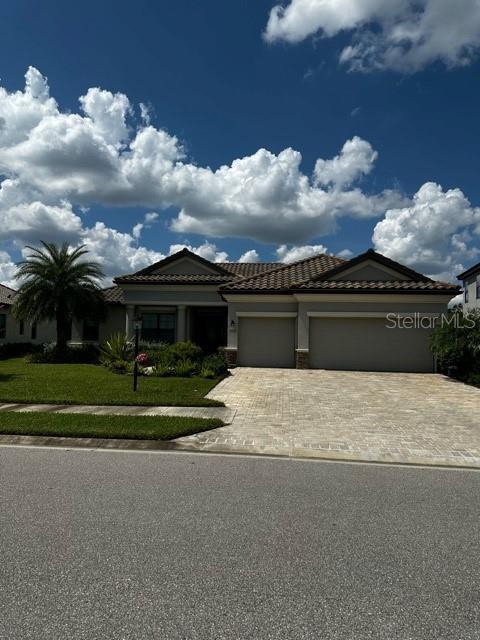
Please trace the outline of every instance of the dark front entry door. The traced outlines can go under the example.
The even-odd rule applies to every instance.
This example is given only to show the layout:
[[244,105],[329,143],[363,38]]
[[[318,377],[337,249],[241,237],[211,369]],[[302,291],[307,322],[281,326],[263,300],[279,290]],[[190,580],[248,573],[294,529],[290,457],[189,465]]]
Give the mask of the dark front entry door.
[[205,308],[201,307],[197,308],[193,307],[191,310],[192,314],[192,339],[194,343],[201,347],[205,353],[211,353],[216,352],[219,347],[226,346],[227,342],[227,308]]

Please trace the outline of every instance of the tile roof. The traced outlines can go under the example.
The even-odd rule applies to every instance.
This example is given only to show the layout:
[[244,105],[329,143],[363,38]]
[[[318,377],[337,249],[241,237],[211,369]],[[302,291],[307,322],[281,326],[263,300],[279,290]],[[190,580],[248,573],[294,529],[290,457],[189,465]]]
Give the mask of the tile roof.
[[219,263],[222,268],[239,277],[250,277],[264,272],[269,270],[283,266],[282,263],[275,262],[255,263],[235,263]]
[[291,289],[297,291],[310,291],[314,292],[321,291],[360,291],[364,292],[373,291],[389,292],[416,291],[414,292],[423,291],[446,292],[454,294],[459,291],[459,287],[452,284],[436,281],[429,280],[420,281],[402,280],[392,280],[388,281],[378,280],[369,281],[363,280],[358,281],[352,280],[337,280],[315,281],[304,282],[292,285]]
[[337,257],[324,254],[321,254],[288,264],[275,264],[275,267],[257,275],[240,279],[225,285],[221,287],[221,291],[228,292],[237,292],[253,291],[257,292],[266,291],[282,291],[289,290],[294,283],[306,281],[332,269],[337,266],[346,262],[342,259]]
[[142,275],[132,274],[115,278],[115,283],[120,284],[140,283],[149,284],[221,284],[229,282],[234,278],[230,275],[223,276],[219,274],[162,274]]
[[117,277],[114,281],[119,284],[141,283],[150,284],[225,284],[239,277],[249,277],[280,266],[279,263],[217,263],[222,272],[210,274],[183,274],[161,273],[148,273],[144,270],[138,272]]
[[106,302],[112,304],[124,304],[124,296],[123,291],[120,287],[116,286],[112,286],[105,289],[103,291]]
[[16,294],[16,291],[4,285],[0,284],[0,305],[12,305]]

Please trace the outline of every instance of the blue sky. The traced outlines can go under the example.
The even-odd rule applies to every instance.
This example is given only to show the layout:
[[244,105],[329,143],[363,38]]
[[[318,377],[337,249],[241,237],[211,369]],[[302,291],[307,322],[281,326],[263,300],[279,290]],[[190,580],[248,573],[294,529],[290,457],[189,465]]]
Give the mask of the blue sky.
[[[397,10],[388,16],[361,14],[345,23],[341,0],[331,0],[331,13],[307,15],[305,0],[289,0],[273,23],[274,0],[136,1],[97,2],[66,3],[18,0],[0,5],[0,165],[0,223],[0,280],[11,282],[14,262],[20,258],[23,245],[45,239],[85,242],[110,275],[131,271],[185,243],[201,250],[206,257],[235,260],[247,252],[265,260],[292,259],[324,247],[329,251],[359,253],[370,246],[437,277],[452,278],[456,271],[479,259],[480,195],[477,158],[479,137],[477,47],[480,43],[480,8],[471,0],[460,0],[455,14],[446,13],[444,0],[423,0],[416,14],[409,0],[392,0]],[[92,150],[101,134],[124,160],[137,133],[149,124],[151,131],[163,131],[178,152],[169,157],[168,175],[151,160],[165,140],[151,140],[134,169],[135,187],[108,189],[104,186],[119,177]],[[98,128],[82,148],[85,132],[69,140],[71,120],[61,125],[58,114],[94,121]],[[102,119],[99,109],[124,108],[128,134],[115,136]],[[452,42],[441,34],[453,32],[457,18],[473,26],[463,41]],[[38,111],[38,101],[47,104],[39,74],[47,78],[50,95],[57,104]],[[402,52],[392,43],[399,28],[409,33],[423,31],[421,41],[410,35],[401,42]],[[92,87],[112,92],[91,94],[92,107],[83,110],[78,101]],[[25,74],[31,65],[39,72],[30,76],[32,89],[25,90]],[[148,119],[141,120],[139,103],[148,107]],[[12,143],[7,134],[20,128],[28,123]],[[171,167],[179,162],[188,167],[181,175]],[[50,139],[59,144],[55,154],[45,146]],[[128,97],[128,107],[114,99],[117,93]],[[290,148],[301,154],[301,164],[297,155],[280,156]],[[340,154],[345,142],[354,140],[349,152]],[[269,150],[270,156],[256,157],[259,148]],[[318,173],[313,172],[318,158],[325,160]],[[33,127],[45,128],[42,141]],[[145,224],[144,214],[157,213]],[[214,174],[224,164],[231,170]],[[236,159],[250,159],[237,168]],[[55,131],[47,130],[56,117]],[[183,209],[188,219],[178,220]]]

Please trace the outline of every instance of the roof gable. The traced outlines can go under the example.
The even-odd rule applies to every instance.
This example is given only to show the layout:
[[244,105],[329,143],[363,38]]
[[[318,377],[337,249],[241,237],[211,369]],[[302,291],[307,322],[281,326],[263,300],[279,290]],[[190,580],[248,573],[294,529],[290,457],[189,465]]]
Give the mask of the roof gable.
[[400,280],[431,282],[431,279],[374,251],[373,249],[369,249],[368,251],[337,266],[330,271],[319,276],[312,280],[367,280],[372,281],[379,280],[383,280],[387,281]]
[[180,251],[143,269],[131,275],[140,276],[159,274],[198,275],[204,274],[215,275],[228,275],[228,272],[220,265],[213,263],[185,248]]
[[469,277],[477,274],[480,273],[480,262],[479,262],[457,276],[457,279],[462,280]]

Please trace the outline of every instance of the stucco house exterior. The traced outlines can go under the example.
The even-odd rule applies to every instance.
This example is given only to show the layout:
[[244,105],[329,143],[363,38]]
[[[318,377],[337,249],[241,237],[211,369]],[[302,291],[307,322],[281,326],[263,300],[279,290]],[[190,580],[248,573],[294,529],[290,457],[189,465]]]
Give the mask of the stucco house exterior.
[[[430,372],[436,368],[429,346],[429,338],[435,318],[447,310],[448,303],[460,290],[454,285],[432,280],[371,250],[348,261],[325,253],[290,264],[270,263],[212,263],[185,249],[136,273],[116,277],[113,287],[104,290],[109,309],[107,321],[96,326],[73,321],[71,342],[100,341],[119,330],[133,337],[135,318],[142,318],[142,338],[147,341],[173,342],[190,339],[207,351],[224,349],[231,366],[318,368],[352,370]],[[0,337],[0,342],[15,341],[14,321],[9,312],[15,293],[9,290],[2,297],[6,330]],[[52,327],[38,326],[35,341],[43,341],[52,334]],[[23,339],[29,340],[24,328]]]
[[464,294],[463,305],[464,303],[464,311],[468,312],[476,309],[480,310],[480,261],[456,277],[462,282]]

